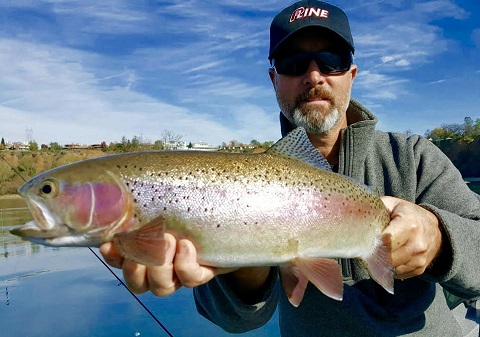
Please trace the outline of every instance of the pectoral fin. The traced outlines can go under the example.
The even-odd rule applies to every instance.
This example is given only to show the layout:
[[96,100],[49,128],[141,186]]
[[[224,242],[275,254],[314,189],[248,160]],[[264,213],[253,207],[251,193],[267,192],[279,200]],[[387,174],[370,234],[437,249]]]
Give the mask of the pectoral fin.
[[165,221],[163,217],[158,217],[147,224],[136,230],[128,232],[123,232],[115,234],[113,241],[117,249],[121,255],[136,262],[146,265],[162,265],[165,260],[166,241],[164,237],[165,231]]

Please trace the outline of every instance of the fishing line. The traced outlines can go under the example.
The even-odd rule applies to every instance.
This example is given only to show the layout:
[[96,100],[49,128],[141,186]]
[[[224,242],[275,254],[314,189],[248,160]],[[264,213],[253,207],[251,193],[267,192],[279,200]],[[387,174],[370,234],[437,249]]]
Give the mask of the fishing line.
[[11,167],[12,170],[16,173],[26,182],[26,181],[16,168],[11,165],[3,156],[3,155],[0,154],[0,157],[6,162],[9,167]]
[[[172,334],[148,308],[138,297],[138,296],[131,291],[126,285],[114,272],[91,248],[87,247],[94,256],[102,263],[119,282],[131,295],[144,309],[155,321],[164,331],[169,337],[174,337]],[[4,156],[0,154],[0,158],[2,158],[13,171],[25,182],[28,181],[21,175],[19,171],[14,168],[5,158]],[[10,305],[10,301],[8,293],[8,286],[6,289],[6,295],[7,299],[6,301],[6,305]]]
[[95,256],[111,273],[124,287],[135,299],[147,312],[157,323],[170,337],[174,337],[170,332],[157,318],[144,304],[126,285],[113,271],[92,249],[93,248],[89,247],[88,248]]

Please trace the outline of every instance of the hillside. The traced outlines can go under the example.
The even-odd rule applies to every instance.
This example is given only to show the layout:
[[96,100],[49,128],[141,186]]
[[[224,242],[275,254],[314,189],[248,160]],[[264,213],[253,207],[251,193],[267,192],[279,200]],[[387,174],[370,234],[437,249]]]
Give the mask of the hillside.
[[[28,152],[26,151],[1,151],[0,154],[4,159],[0,158],[0,195],[14,194],[24,181],[22,177],[27,181],[39,173],[52,168],[64,165],[84,159],[98,157],[106,154],[100,150],[71,150],[69,151],[60,151],[55,153],[43,151]],[[12,167],[17,171],[15,172]]]
[[463,177],[480,177],[480,137],[477,137],[473,142],[464,142],[466,141],[448,139],[434,142],[452,161],[462,174]]
[[[105,155],[112,152],[105,153],[101,150],[93,149],[84,149],[80,150],[66,150],[54,152],[44,151],[0,151],[0,155],[5,159],[0,158],[0,195],[15,194],[17,190],[24,182],[22,177],[27,180],[44,171],[49,169],[81,160]],[[468,142],[460,140],[448,139],[433,141],[451,160],[460,171],[464,177],[480,177],[480,137],[477,137],[474,141]],[[17,172],[11,169],[12,166]]]

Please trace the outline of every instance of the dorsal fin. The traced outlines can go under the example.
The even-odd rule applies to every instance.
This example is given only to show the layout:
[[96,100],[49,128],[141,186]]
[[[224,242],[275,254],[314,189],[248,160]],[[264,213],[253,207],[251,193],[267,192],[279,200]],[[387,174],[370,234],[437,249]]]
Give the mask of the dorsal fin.
[[304,128],[298,127],[277,142],[270,148],[266,152],[270,154],[273,154],[295,159],[325,170],[332,171],[331,167],[327,160],[322,155],[311,143]]

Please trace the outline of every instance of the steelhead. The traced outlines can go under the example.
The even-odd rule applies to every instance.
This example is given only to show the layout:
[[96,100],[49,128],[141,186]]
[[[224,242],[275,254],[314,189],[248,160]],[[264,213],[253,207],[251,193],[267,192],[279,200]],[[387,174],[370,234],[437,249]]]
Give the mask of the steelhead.
[[172,233],[177,239],[189,238],[197,248],[199,263],[216,267],[280,266],[282,282],[292,305],[300,305],[308,280],[329,297],[341,300],[343,292],[341,268],[335,258],[361,258],[372,278],[393,294],[393,270],[390,259],[389,239],[381,234],[390,221],[389,213],[380,198],[365,187],[344,176],[331,172],[329,164],[311,144],[304,129],[297,128],[265,152],[258,154],[236,154],[192,151],[127,153],[86,160],[50,170],[35,177],[21,187],[19,192],[29,206],[35,220],[13,229],[12,233],[31,241],[50,246],[97,246],[112,240],[121,254],[128,258],[147,265],[163,264],[157,251],[165,248],[164,232]]

